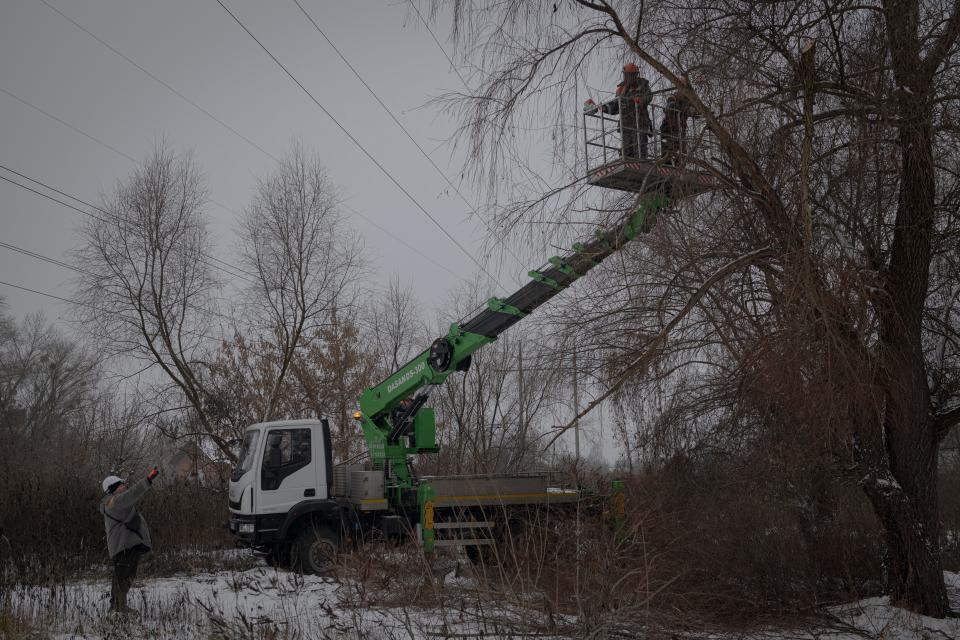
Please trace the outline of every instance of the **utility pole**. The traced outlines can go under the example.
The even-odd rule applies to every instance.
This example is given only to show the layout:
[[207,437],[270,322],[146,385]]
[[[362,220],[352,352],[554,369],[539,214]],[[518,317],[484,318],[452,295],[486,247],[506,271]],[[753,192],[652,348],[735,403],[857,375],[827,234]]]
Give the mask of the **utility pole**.
[[580,459],[580,440],[579,415],[578,379],[577,358],[577,353],[575,348],[572,357],[573,379],[573,408],[575,416],[574,423],[575,445],[575,458],[578,463]]

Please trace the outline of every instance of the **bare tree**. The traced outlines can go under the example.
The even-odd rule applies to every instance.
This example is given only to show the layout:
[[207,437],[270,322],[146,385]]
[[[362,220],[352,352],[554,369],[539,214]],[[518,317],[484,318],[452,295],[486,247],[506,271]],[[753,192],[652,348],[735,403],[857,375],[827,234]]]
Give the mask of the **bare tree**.
[[216,338],[207,334],[215,311],[214,298],[219,286],[210,266],[212,247],[203,213],[207,193],[202,173],[190,156],[176,156],[162,145],[126,179],[122,180],[81,228],[83,244],[75,253],[75,261],[81,274],[78,278],[78,307],[83,329],[89,332],[105,355],[129,357],[146,369],[158,367],[196,413],[202,435],[211,438],[225,455],[233,457],[226,439],[209,419],[205,408],[209,399],[197,367]]
[[422,350],[427,343],[424,324],[411,285],[401,286],[399,276],[394,273],[388,281],[386,289],[377,293],[367,313],[367,331],[371,340],[376,346],[383,375],[389,375]]
[[5,449],[22,462],[26,459],[35,462],[33,454],[42,450],[57,456],[72,448],[76,436],[86,430],[84,420],[99,402],[97,380],[98,364],[93,355],[79,344],[60,335],[40,313],[30,314],[18,325],[5,315],[0,306],[0,432],[6,444]]
[[[957,362],[956,266],[957,176],[957,40],[960,33],[960,2],[797,3],[664,1],[643,3],[579,0],[553,4],[461,0],[455,4],[455,36],[481,72],[477,95],[450,103],[460,108],[475,174],[502,195],[503,168],[516,161],[528,139],[508,134],[535,124],[552,130],[556,154],[572,187],[565,201],[558,190],[535,195],[501,211],[502,225],[575,220],[577,211],[593,202],[577,180],[577,98],[587,92],[600,63],[614,70],[622,59],[637,59],[660,87],[675,89],[692,103],[716,149],[693,162],[697,169],[714,175],[726,188],[687,207],[678,204],[629,270],[644,275],[642,294],[618,280],[619,296],[633,303],[616,310],[596,296],[583,319],[598,326],[635,327],[614,341],[602,330],[609,395],[636,384],[657,365],[675,389],[697,389],[686,404],[673,407],[700,415],[699,430],[725,424],[802,428],[834,461],[836,470],[861,486],[886,535],[890,592],[921,613],[941,617],[949,611],[939,557],[936,475],[940,442],[960,420]],[[606,212],[628,204],[630,197],[600,198]],[[737,380],[737,392],[715,380]],[[599,275],[617,276],[608,266]],[[518,182],[533,184],[526,172]]]
[[266,326],[278,353],[276,369],[260,420],[269,420],[276,416],[279,392],[288,374],[298,348],[302,347],[305,334],[324,326],[335,307],[347,308],[354,304],[354,286],[363,271],[362,245],[358,236],[348,229],[340,209],[336,191],[319,159],[309,154],[300,144],[296,144],[273,175],[259,183],[258,193],[244,214],[241,229],[243,263],[257,276],[251,292],[255,317]]

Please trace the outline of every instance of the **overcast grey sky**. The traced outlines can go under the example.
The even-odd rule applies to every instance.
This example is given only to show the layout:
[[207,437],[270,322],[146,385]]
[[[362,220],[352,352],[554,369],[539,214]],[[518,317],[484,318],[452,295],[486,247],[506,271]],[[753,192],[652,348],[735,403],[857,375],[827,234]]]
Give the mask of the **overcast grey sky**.
[[[114,53],[39,0],[1,0],[0,13],[0,164],[93,203],[133,166],[127,155],[141,161],[161,138],[175,151],[191,150],[206,173],[212,201],[207,208],[220,258],[232,259],[234,215],[248,203],[257,178],[268,173],[296,137],[318,152],[342,191],[345,203],[388,231],[394,238],[358,215],[349,214],[381,279],[394,272],[412,285],[423,303],[442,304],[451,288],[466,286],[457,277],[404,246],[397,238],[419,249],[460,277],[467,278],[480,271],[332,122],[215,1],[46,0],[54,7],[264,150],[257,149]],[[486,230],[478,220],[466,221],[469,211],[291,1],[224,0],[226,4],[263,43],[444,227],[509,288],[523,269],[512,259],[480,254]],[[445,142],[455,123],[426,104],[432,96],[461,88],[461,82],[408,2],[300,0],[321,28],[449,177],[458,178],[460,163]],[[0,180],[0,241],[62,260],[75,243],[80,214]],[[70,271],[0,247],[0,280],[70,298]],[[43,308],[53,318],[70,316],[67,304],[0,285],[13,315]],[[442,21],[432,29],[449,52],[447,25]],[[465,184],[460,191],[474,204],[477,198]],[[16,99],[11,94],[63,121],[67,126]],[[71,126],[113,148],[117,153],[73,130]],[[25,181],[0,169],[0,176]]]
[[[234,218],[250,199],[258,177],[266,175],[297,138],[322,157],[347,206],[371,220],[348,211],[354,227],[364,237],[368,256],[381,282],[394,273],[411,285],[425,308],[424,319],[455,318],[456,311],[443,306],[451,292],[471,287],[460,279],[473,279],[480,271],[333,123],[214,0],[0,0],[0,164],[93,204],[134,168],[162,138],[175,152],[192,151],[207,177],[212,202],[207,208],[219,258],[235,262]],[[292,1],[223,0],[225,4],[418,201],[504,284],[491,290],[507,294],[536,260],[520,265],[509,253],[481,254],[486,228],[477,219],[467,220],[469,210],[370,95]],[[317,23],[443,171],[457,183],[461,163],[446,143],[456,123],[427,104],[431,98],[463,85],[408,2],[300,0]],[[80,214],[0,179],[0,241],[63,261],[76,245]],[[69,270],[0,247],[0,280],[66,298],[73,297]],[[69,332],[70,305],[0,284],[9,312],[18,317],[40,309]],[[46,2],[237,132],[232,132],[116,54],[48,6]],[[431,28],[449,53],[448,25],[442,18]],[[0,175],[54,194],[0,168]],[[474,205],[479,203],[467,184],[460,190]],[[526,254],[545,255],[547,249],[527,248]],[[433,261],[404,246],[403,241],[429,256]],[[602,448],[610,450],[609,432]]]

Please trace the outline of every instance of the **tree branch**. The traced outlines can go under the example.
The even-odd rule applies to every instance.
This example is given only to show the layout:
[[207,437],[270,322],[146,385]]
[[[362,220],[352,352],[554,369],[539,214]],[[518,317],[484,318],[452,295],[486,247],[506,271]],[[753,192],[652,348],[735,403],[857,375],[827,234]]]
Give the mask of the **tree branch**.
[[648,342],[646,350],[623,370],[614,384],[598,397],[589,403],[587,407],[557,431],[544,448],[548,448],[563,434],[610,396],[622,387],[625,382],[634,374],[646,368],[649,363],[656,355],[660,346],[664,344],[670,333],[677,324],[692,311],[699,302],[716,283],[731,273],[750,265],[769,260],[775,254],[768,246],[739,256],[716,271],[707,278],[688,300],[684,307],[669,321],[653,339]]

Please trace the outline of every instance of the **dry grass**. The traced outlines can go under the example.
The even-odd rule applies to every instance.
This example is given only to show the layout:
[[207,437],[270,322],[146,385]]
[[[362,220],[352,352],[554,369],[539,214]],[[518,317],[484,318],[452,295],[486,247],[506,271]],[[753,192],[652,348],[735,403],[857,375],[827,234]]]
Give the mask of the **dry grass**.
[[[672,465],[629,482],[626,527],[615,533],[604,516],[605,502],[600,496],[567,510],[494,510],[483,517],[500,521],[501,538],[495,551],[481,554],[474,565],[463,552],[444,551],[427,558],[417,545],[374,541],[344,552],[326,577],[318,580],[266,569],[251,554],[211,549],[231,542],[221,527],[222,495],[183,490],[154,492],[144,510],[159,543],[157,551],[142,564],[136,607],[143,612],[145,637],[174,637],[182,629],[202,629],[205,637],[240,638],[341,637],[357,627],[368,626],[354,637],[422,637],[471,628],[493,637],[610,637],[680,633],[689,638],[709,632],[804,626],[817,618],[824,604],[854,600],[879,591],[880,554],[875,524],[855,489],[829,485],[816,504],[781,492],[782,478],[743,477],[733,466]],[[68,543],[48,548],[54,537],[0,542],[4,570],[0,577],[0,638],[42,638],[50,627],[105,637],[122,637],[102,615],[109,574],[95,507],[89,502],[66,514],[66,523],[86,517],[85,532],[67,534]],[[283,616],[256,616],[237,604],[246,597],[274,598]],[[207,586],[177,589],[177,580],[189,583],[193,575]],[[954,553],[955,537],[943,550]],[[84,539],[78,550],[68,545]]]

